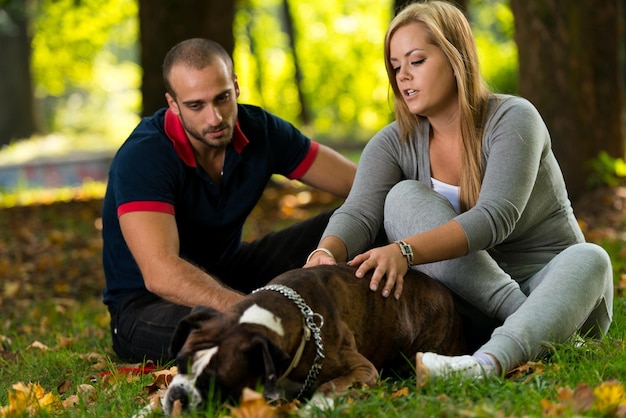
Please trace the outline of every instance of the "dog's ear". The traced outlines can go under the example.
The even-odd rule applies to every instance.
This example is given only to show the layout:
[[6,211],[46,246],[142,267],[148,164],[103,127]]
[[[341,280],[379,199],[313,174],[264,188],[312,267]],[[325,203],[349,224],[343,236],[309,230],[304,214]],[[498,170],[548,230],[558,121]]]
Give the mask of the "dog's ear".
[[248,353],[252,363],[260,358],[263,362],[264,374],[264,396],[268,399],[279,399],[280,395],[277,384],[279,376],[288,367],[289,361],[289,355],[264,335],[259,334],[253,337]]
[[199,306],[192,309],[191,313],[185,317],[178,323],[171,340],[169,351],[171,356],[175,357],[182,347],[191,331],[200,327],[202,323],[212,318],[221,312],[212,308],[201,306]]

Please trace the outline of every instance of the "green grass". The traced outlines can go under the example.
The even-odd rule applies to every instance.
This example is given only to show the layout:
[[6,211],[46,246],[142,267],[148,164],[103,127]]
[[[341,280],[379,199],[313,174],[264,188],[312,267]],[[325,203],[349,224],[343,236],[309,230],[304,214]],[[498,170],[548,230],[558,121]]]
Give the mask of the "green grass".
[[[412,416],[460,416],[475,417],[508,416],[542,416],[542,400],[559,403],[557,392],[559,388],[568,387],[572,389],[583,383],[593,388],[611,379],[619,379],[626,375],[626,361],[623,354],[623,326],[616,326],[602,343],[591,343],[581,349],[566,344],[557,348],[551,359],[545,362],[546,370],[515,379],[497,379],[479,382],[463,382],[452,380],[435,382],[422,389],[416,389],[414,380],[387,380],[368,390],[361,390],[340,398],[334,410],[313,415],[330,417],[357,416],[403,417]],[[147,403],[146,386],[153,382],[150,375],[139,376],[128,382],[125,376],[118,381],[105,381],[99,376],[99,372],[116,369],[113,363],[102,370],[88,355],[93,353],[110,355],[108,336],[102,332],[102,310],[97,301],[80,302],[72,309],[59,309],[53,304],[47,304],[38,312],[30,314],[23,320],[21,327],[38,327],[42,343],[50,347],[48,351],[27,348],[34,342],[30,337],[24,338],[17,329],[12,335],[12,350],[21,353],[16,361],[3,361],[0,370],[1,387],[0,404],[6,406],[8,384],[20,381],[37,382],[48,391],[56,394],[56,387],[68,380],[70,389],[60,397],[66,399],[71,395],[79,393],[78,385],[91,385],[94,389],[76,405],[66,410],[48,414],[51,416],[131,416]],[[616,321],[622,323],[626,320],[623,299],[616,310]],[[72,342],[68,347],[60,347],[56,334],[71,338]],[[392,394],[405,387],[409,388],[407,394],[395,398]],[[227,410],[221,408],[220,413],[227,414]],[[210,416],[219,408],[213,407]],[[93,328],[100,320],[100,328]],[[189,416],[205,416],[199,413]],[[33,336],[33,329],[27,333]]]
[[[32,416],[79,417],[87,416],[130,417],[150,402],[147,387],[153,383],[153,375],[117,373],[118,368],[124,366],[115,356],[110,346],[108,314],[100,299],[101,275],[97,243],[99,232],[93,223],[100,203],[94,202],[90,213],[82,205],[67,207],[60,212],[49,212],[53,207],[0,209],[0,313],[0,410],[16,403],[13,386],[19,382],[36,385],[59,402],[77,401],[67,406],[49,410],[34,407]],[[424,388],[417,388],[414,379],[385,379],[373,388],[354,391],[338,399],[332,411],[313,411],[312,416],[323,417],[365,416],[372,417],[428,417],[563,416],[624,416],[624,411],[615,408],[603,411],[590,404],[575,410],[591,394],[592,401],[598,402],[609,397],[591,392],[609,388],[613,380],[626,385],[626,300],[618,284],[626,270],[623,242],[615,240],[601,243],[611,254],[614,264],[616,289],[620,290],[614,304],[614,321],[606,338],[601,341],[589,341],[580,348],[569,342],[556,346],[550,357],[542,360],[533,371],[511,378],[500,378],[486,381],[462,382],[453,379],[433,382]],[[208,412],[191,413],[187,416],[221,416],[234,415],[229,409],[213,404]],[[18,251],[25,269],[14,269],[10,262]],[[619,386],[613,392],[615,399],[626,405],[626,395],[619,396]],[[62,246],[58,253],[52,248],[55,243]],[[33,236],[19,232],[27,227]],[[52,269],[63,277],[51,276]],[[20,240],[27,242],[23,249]]]

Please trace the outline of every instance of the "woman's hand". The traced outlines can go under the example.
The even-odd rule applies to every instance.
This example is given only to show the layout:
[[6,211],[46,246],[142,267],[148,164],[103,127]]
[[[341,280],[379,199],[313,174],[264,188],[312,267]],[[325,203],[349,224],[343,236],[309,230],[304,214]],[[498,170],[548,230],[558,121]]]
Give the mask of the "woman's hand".
[[403,289],[404,277],[408,269],[407,259],[403,256],[397,243],[392,243],[388,245],[372,249],[362,254],[358,255],[348,262],[349,266],[358,266],[356,273],[357,277],[362,278],[370,270],[374,269],[372,277],[370,281],[370,290],[377,291],[384,277],[387,277],[382,292],[382,297],[388,297],[393,290],[394,299],[399,299]]
[[337,263],[335,258],[331,251],[323,247],[319,247],[309,254],[305,263],[304,268],[320,265],[336,265]]

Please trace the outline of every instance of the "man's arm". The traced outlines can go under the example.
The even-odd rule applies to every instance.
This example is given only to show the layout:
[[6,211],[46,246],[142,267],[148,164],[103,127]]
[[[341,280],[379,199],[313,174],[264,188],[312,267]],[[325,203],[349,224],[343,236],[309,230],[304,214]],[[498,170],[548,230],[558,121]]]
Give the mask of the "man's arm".
[[329,192],[337,196],[346,198],[352,186],[356,170],[356,164],[352,162],[339,153],[328,147],[320,144],[318,152],[312,165],[300,180],[304,183],[315,188]]
[[120,225],[124,238],[140,269],[147,289],[166,300],[181,305],[193,307],[198,305],[202,305],[221,310],[241,299],[243,295],[224,286],[208,274],[185,260],[179,257],[179,239],[175,218],[170,214],[155,212],[129,212],[120,216]]

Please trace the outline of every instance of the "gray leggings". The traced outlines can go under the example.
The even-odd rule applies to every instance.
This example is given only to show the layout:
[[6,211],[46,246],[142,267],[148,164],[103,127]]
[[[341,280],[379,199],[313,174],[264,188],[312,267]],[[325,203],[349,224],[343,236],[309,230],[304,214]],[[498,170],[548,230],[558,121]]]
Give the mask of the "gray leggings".
[[[479,251],[455,259],[420,265],[413,267],[439,280],[458,295],[487,315],[503,322],[492,334],[490,339],[476,351],[495,355],[503,370],[507,371],[542,354],[550,342],[562,343],[577,332],[585,336],[600,338],[607,332],[612,319],[613,287],[612,266],[608,255],[601,247],[591,243],[575,243],[546,262],[540,261],[517,267],[507,267],[507,273],[487,251]],[[409,180],[397,184],[389,193],[385,203],[385,229],[390,241],[401,239],[428,230],[445,223],[455,217],[456,213],[446,198],[417,181]]]

